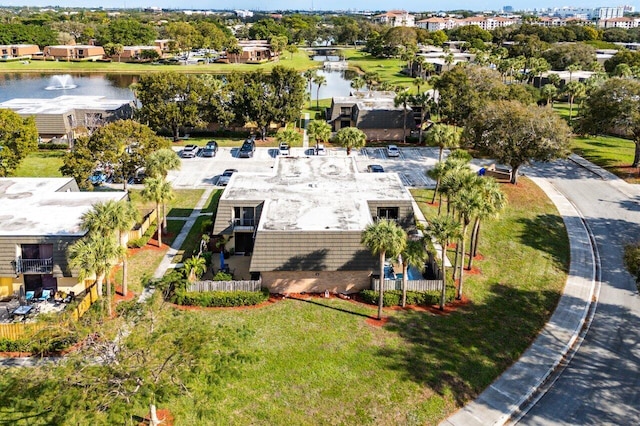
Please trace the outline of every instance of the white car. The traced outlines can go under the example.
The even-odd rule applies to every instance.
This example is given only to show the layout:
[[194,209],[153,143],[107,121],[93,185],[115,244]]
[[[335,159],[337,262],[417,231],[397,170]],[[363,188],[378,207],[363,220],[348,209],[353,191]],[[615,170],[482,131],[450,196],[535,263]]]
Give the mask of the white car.
[[398,147],[395,145],[388,145],[386,149],[388,158],[389,157],[399,157],[400,153]]
[[197,145],[189,144],[191,145],[186,145],[181,152],[181,157],[184,158],[195,158],[197,155],[199,151],[199,147]]
[[279,145],[279,154],[285,156],[291,155],[290,154],[290,149],[289,144],[288,144],[285,142],[281,142]]
[[315,149],[315,154],[318,155],[326,155],[327,153],[326,148],[325,150],[324,144],[317,144],[316,148]]

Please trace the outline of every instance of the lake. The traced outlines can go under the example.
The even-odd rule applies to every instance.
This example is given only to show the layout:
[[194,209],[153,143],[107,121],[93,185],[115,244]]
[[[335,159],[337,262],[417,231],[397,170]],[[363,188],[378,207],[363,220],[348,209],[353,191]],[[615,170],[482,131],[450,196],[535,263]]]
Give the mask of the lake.
[[[53,98],[65,95],[83,95],[104,96],[110,99],[121,99],[134,100],[134,95],[128,86],[138,81],[139,75],[123,74],[73,74],[55,75],[18,73],[12,74],[3,72],[0,76],[0,103],[15,98]],[[349,70],[336,71],[318,70],[318,74],[326,77],[326,84],[321,87],[319,93],[321,99],[339,96],[348,96],[351,90],[350,81],[357,73]],[[313,83],[311,93],[311,99],[316,101],[317,86]],[[309,86],[306,84],[307,92]]]

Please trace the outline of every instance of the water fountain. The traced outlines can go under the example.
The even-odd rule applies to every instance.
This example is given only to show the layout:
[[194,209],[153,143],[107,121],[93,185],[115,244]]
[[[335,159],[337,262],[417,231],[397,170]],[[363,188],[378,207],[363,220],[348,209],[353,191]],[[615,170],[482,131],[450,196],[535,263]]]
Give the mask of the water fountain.
[[71,75],[67,74],[63,75],[55,75],[50,78],[50,84],[44,90],[66,90],[73,89],[77,87],[77,85],[73,84],[73,79]]

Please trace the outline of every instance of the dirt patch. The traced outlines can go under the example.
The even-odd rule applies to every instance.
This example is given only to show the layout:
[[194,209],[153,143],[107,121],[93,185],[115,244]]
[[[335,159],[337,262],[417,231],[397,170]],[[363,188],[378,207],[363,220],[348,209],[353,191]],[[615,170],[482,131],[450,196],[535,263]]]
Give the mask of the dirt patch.
[[[156,409],[156,415],[162,426],[173,426],[174,422],[174,418],[171,413],[168,409]],[[152,415],[149,413],[139,424],[139,426],[150,425],[151,423],[150,419]]]
[[367,324],[374,327],[383,327],[389,321],[389,317],[384,317],[384,316],[380,319],[378,319],[374,317],[370,317],[365,320],[366,324]]
[[136,295],[137,294],[131,291],[128,291],[126,295],[123,294],[123,290],[122,286],[116,286],[115,289],[114,300],[116,304],[123,301],[129,301],[134,299]]
[[482,273],[481,269],[475,266],[471,266],[473,267],[469,270],[465,268],[464,271],[465,271],[464,273],[468,275],[481,275]]
[[484,260],[484,256],[481,254],[477,254],[472,258],[475,260],[481,261]]

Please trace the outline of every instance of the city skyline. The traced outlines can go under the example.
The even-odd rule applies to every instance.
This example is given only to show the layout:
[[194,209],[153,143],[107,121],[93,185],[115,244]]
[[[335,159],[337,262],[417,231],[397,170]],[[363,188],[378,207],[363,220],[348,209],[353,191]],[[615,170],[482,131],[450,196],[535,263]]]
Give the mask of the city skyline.
[[[516,11],[537,10],[551,8],[571,7],[580,8],[613,7],[628,5],[637,7],[635,3],[627,2],[619,3],[604,2],[597,0],[590,0],[584,1],[579,4],[560,4],[552,1],[543,4],[520,0],[513,1],[481,0],[461,0],[447,3],[447,9],[436,8],[436,5],[413,0],[403,0],[391,2],[385,0],[359,1],[349,3],[350,7],[345,9],[345,2],[337,0],[308,0],[304,2],[295,2],[291,0],[273,0],[265,8],[265,3],[255,0],[233,0],[229,2],[209,2],[202,0],[188,0],[180,3],[180,7],[176,9],[176,3],[168,0],[154,0],[153,4],[147,0],[111,0],[94,7],[134,9],[156,7],[168,9],[191,10],[222,10],[245,9],[255,11],[289,10],[324,11],[330,10],[343,11],[378,11],[400,9],[415,12],[458,10],[487,11],[499,11],[505,6],[511,6]],[[54,4],[40,0],[5,0],[0,7],[35,7],[39,8],[56,7],[68,7],[87,8],[86,2],[79,0],[68,0],[58,1]]]

